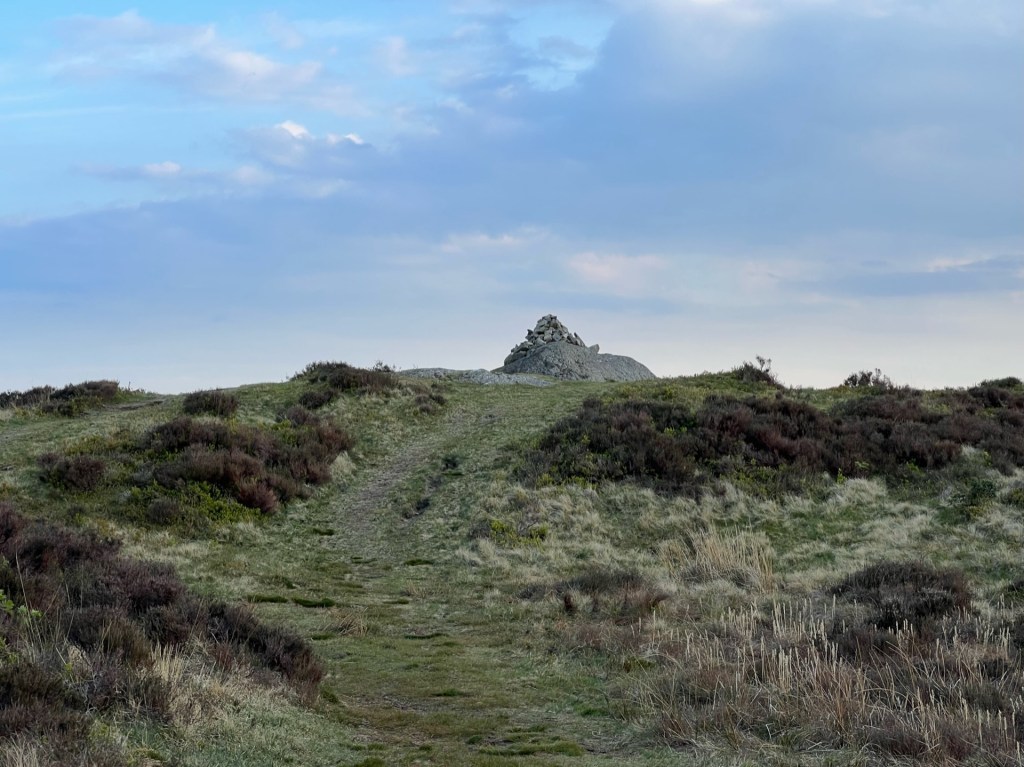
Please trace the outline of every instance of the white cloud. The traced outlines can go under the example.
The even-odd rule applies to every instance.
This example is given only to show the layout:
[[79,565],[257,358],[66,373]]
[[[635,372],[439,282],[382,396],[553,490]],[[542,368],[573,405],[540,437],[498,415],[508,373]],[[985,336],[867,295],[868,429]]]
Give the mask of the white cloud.
[[356,133],[315,135],[303,125],[291,120],[287,120],[270,128],[253,129],[236,134],[237,139],[248,156],[258,164],[280,175],[338,181],[350,167],[355,156],[352,152],[372,152],[372,146]]
[[418,68],[414,62],[406,39],[400,36],[389,36],[378,46],[378,56],[386,72],[396,77],[407,77],[418,73]]
[[79,172],[92,177],[121,182],[153,182],[163,190],[173,189],[182,194],[190,192],[202,195],[247,196],[255,193],[317,199],[328,197],[351,186],[345,172],[350,165],[351,152],[372,151],[372,147],[355,133],[315,135],[303,125],[293,120],[286,120],[271,127],[241,132],[235,136],[249,161],[232,169],[216,170],[184,167],[181,163],[168,160],[133,166],[82,164],[78,166]]
[[312,138],[312,136],[308,130],[304,126],[289,120],[278,124],[275,127],[289,134],[294,138],[299,140]]
[[303,47],[306,42],[306,37],[296,26],[275,12],[266,15],[264,19],[265,28],[274,40],[285,50],[294,50]]
[[664,282],[670,271],[671,264],[664,257],[651,255],[631,256],[584,252],[571,257],[566,264],[569,272],[586,283],[612,295],[632,297],[661,296],[674,293],[673,286]]
[[449,254],[460,254],[490,252],[522,248],[531,245],[535,245],[541,241],[548,238],[548,234],[542,230],[525,226],[519,230],[499,233],[494,235],[480,232],[464,233],[458,233],[449,235],[440,246],[441,252]]
[[64,44],[53,65],[54,72],[64,77],[89,80],[127,77],[167,84],[197,96],[231,102],[295,102],[338,113],[359,114],[365,111],[352,86],[326,70],[322,62],[310,61],[289,62],[237,46],[220,38],[214,25],[169,25],[152,23],[133,10],[115,17],[76,16],[66,20],[59,27]]
[[360,135],[353,133],[342,135],[330,133],[326,135],[326,140],[329,145],[335,145],[348,143],[357,146],[362,146],[367,143]]
[[150,177],[159,179],[179,176],[182,172],[182,166],[177,163],[169,161],[149,164],[142,166],[142,173]]

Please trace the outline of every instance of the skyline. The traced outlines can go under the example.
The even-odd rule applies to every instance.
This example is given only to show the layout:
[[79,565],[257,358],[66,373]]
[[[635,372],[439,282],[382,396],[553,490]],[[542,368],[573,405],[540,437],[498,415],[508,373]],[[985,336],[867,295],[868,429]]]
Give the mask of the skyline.
[[662,376],[728,369],[759,355],[770,358],[784,384],[836,386],[852,371],[879,368],[899,384],[959,387],[997,376],[1024,374],[1018,328],[1024,326],[1024,9],[1017,3],[755,0],[476,0],[385,3],[134,3],[49,4],[0,11],[0,168],[0,321],[10,330],[0,353],[0,390],[104,378],[162,393],[284,379],[316,359],[411,367],[495,368],[540,317],[551,312],[601,351],[632,356]]

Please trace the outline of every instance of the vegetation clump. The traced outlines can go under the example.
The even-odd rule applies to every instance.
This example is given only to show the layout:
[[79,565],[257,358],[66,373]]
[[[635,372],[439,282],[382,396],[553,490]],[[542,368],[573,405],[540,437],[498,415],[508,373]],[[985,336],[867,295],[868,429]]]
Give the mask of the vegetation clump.
[[751,605],[746,611],[695,609],[693,604],[676,604],[637,572],[614,570],[591,571],[549,587],[533,587],[519,594],[526,599],[551,593],[558,599],[558,628],[567,647],[608,659],[626,674],[617,686],[622,714],[631,719],[643,712],[651,717],[663,738],[676,747],[703,745],[749,753],[782,745],[798,753],[823,747],[865,754],[880,763],[909,758],[921,765],[1016,764],[1024,734],[1024,704],[1019,695],[1024,679],[1024,655],[1014,645],[1024,618],[1009,627],[975,613],[964,573],[915,563],[884,561],[858,571],[816,596],[795,604],[780,596],[767,606]]
[[[38,459],[41,479],[58,488],[82,494],[99,489],[107,476],[114,475],[128,482],[127,502],[152,524],[203,528],[210,523],[243,519],[254,513],[266,516],[277,511],[283,503],[309,495],[309,488],[330,480],[332,462],[355,443],[348,433],[334,423],[300,406],[293,406],[273,426],[251,425],[182,416],[151,428],[137,438],[120,439],[96,452],[74,452],[70,456],[47,452]],[[89,449],[88,442],[76,450]]]
[[182,491],[193,485],[209,487],[248,508],[267,514],[275,512],[282,503],[307,494],[307,485],[322,484],[330,478],[330,466],[338,455],[352,447],[353,439],[339,427],[300,408],[294,408],[272,428],[205,421],[182,417],[156,427],[145,433],[136,445],[144,460],[143,477],[150,477],[161,489]]
[[874,610],[866,619],[865,624],[893,630],[903,627],[912,627],[919,630],[949,616],[955,616],[956,612],[970,610],[972,597],[962,572],[954,569],[939,569],[920,562],[902,562],[884,561],[865,568],[849,576],[832,588],[831,592],[845,600],[871,606]]
[[62,455],[52,452],[48,452],[39,456],[38,461],[41,480],[57,488],[74,492],[88,492],[96,489],[103,480],[106,472],[106,462],[101,458],[90,455]]
[[711,395],[694,411],[677,402],[634,399],[608,402],[591,397],[576,414],[558,422],[547,430],[520,470],[520,477],[535,482],[592,482],[632,480],[666,491],[693,493],[710,480],[725,479],[768,496],[809,489],[826,474],[836,479],[877,476],[903,483],[919,481],[925,471],[941,469],[959,461],[965,445],[985,452],[992,467],[1008,474],[1024,463],[1024,394],[1000,387],[986,386],[944,395],[937,406],[928,406],[921,392],[909,389],[888,391],[850,400],[826,411],[778,392],[774,397]]
[[876,390],[887,391],[896,388],[890,378],[882,373],[880,369],[877,368],[872,371],[864,370],[852,373],[844,380],[842,385],[846,387],[857,388],[867,388]]
[[186,646],[199,647],[227,674],[234,666],[260,665],[279,673],[307,699],[316,690],[324,672],[308,643],[289,631],[260,622],[248,609],[200,598],[189,591],[170,566],[122,556],[117,543],[48,522],[23,518],[9,503],[0,503],[0,650],[5,658],[0,665],[0,739],[28,738],[39,744],[46,764],[82,764],[121,765],[129,763],[116,745],[91,737],[97,717],[130,715],[161,724],[174,724],[177,700],[183,693],[174,680],[160,674],[157,660]]
[[310,409],[318,409],[336,400],[345,393],[353,392],[363,394],[384,394],[400,387],[399,380],[390,367],[379,364],[372,369],[359,368],[343,362],[315,362],[307,365],[305,369],[293,376],[292,380],[300,380],[310,383],[312,387],[301,395],[299,403]]
[[224,418],[229,418],[235,415],[239,407],[239,402],[236,396],[220,390],[204,390],[190,393],[185,396],[182,402],[182,411],[188,415],[209,415]]
[[740,366],[731,371],[734,378],[742,383],[753,384],[761,384],[781,389],[781,385],[776,375],[771,369],[772,359],[760,356],[756,356],[757,366],[747,360]]
[[33,409],[41,413],[73,417],[100,406],[114,402],[123,391],[116,380],[95,380],[65,386],[59,389],[49,386],[35,387],[24,392],[12,391],[0,393],[0,409],[22,408]]

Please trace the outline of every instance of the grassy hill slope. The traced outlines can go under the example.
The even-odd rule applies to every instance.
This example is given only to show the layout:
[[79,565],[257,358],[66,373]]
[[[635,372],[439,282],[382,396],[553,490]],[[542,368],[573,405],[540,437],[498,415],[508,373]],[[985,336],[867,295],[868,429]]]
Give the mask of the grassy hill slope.
[[[948,452],[948,460],[899,458],[884,477],[878,451],[839,470],[819,471],[803,435],[773,448],[776,459],[794,445],[792,461],[776,465],[743,442],[762,417],[744,398],[773,402],[778,389],[728,373],[629,385],[564,383],[544,388],[366,379],[343,387],[326,369],[288,382],[233,389],[234,407],[190,415],[224,444],[175,450],[151,435],[190,408],[183,397],[127,393],[64,415],[26,407],[0,410],[0,499],[23,515],[122,540],[124,555],[173,565],[197,598],[248,605],[266,626],[285,628],[312,647],[325,673],[313,695],[296,688],[282,669],[193,642],[149,651],[141,666],[159,670],[177,702],[164,717],[148,716],[137,695],[92,719],[90,737],[103,738],[129,763],[192,765],[452,765],[1015,764],[1023,737],[1024,473],[993,442]],[[348,436],[326,474],[308,466],[296,485],[261,471],[242,455],[263,450],[274,467],[290,463],[318,420]],[[737,398],[728,415],[755,413],[730,450],[710,461],[703,421],[708,396]],[[830,414],[879,392],[843,388],[785,393],[787,400]],[[953,392],[920,395],[934,428],[953,428],[939,415],[956,414],[956,434],[980,444]],[[1010,382],[1004,400],[972,406],[974,415],[1014,428],[1021,388]],[[606,436],[665,445],[641,467],[621,468],[638,450],[585,449]],[[35,737],[15,734],[2,749],[8,764],[26,764],[45,751]],[[23,658],[45,643],[72,653],[74,642],[48,642],[30,632],[7,650]],[[674,485],[659,481],[666,451],[688,479]],[[13,593],[8,615],[42,608]],[[642,415],[623,416],[614,403],[646,403]],[[77,455],[102,462],[94,483]],[[674,407],[670,426],[651,403]],[[861,444],[842,434],[844,452]],[[301,401],[316,415],[291,410]]]

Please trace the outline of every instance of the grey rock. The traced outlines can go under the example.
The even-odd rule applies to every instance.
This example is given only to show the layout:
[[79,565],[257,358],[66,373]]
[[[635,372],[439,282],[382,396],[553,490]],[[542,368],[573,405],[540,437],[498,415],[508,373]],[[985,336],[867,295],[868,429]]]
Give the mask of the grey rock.
[[551,386],[553,382],[528,374],[508,374],[496,371],[492,372],[484,369],[472,370],[459,370],[443,368],[420,368],[400,371],[401,376],[473,383],[483,385],[524,385],[540,387]]
[[497,374],[529,374],[544,375],[566,380],[615,381],[636,381],[657,378],[648,368],[632,358],[618,355],[601,354],[588,348],[562,341],[557,341],[542,345],[525,356],[508,363],[493,372]]

